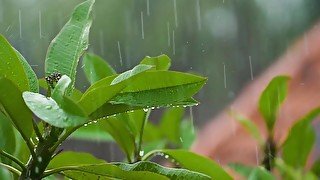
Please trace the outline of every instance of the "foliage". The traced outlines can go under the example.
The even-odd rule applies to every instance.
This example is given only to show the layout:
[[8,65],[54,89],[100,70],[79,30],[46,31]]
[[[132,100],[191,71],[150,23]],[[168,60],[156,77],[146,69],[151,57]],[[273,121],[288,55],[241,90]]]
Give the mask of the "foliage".
[[[4,37],[0,36],[0,131],[2,140],[0,144],[1,169],[0,174],[1,178],[7,178],[11,176],[16,179],[32,179],[51,178],[59,174],[73,179],[192,179],[231,178],[218,164],[208,159],[185,150],[154,150],[154,144],[164,140],[164,147],[174,146],[187,148],[194,137],[186,135],[184,131],[193,131],[189,121],[181,121],[184,117],[184,107],[195,105],[199,103],[191,97],[202,88],[206,81],[205,77],[168,70],[172,61],[165,55],[144,58],[139,65],[130,70],[117,74],[109,64],[101,58],[93,54],[85,54],[82,62],[84,71],[91,85],[83,94],[74,87],[78,62],[88,47],[88,40],[92,19],[92,8],[95,0],[87,0],[76,7],[70,19],[49,45],[45,62],[46,77],[38,79],[30,66],[22,55],[12,47]],[[79,138],[79,134],[84,133],[92,137],[92,132],[97,129],[103,132],[102,136],[116,141],[127,157],[127,162],[106,162],[86,153],[70,152],[61,152],[58,147],[73,133],[79,131],[73,137]],[[155,152],[161,152],[178,162],[180,168],[168,168],[149,161],[149,155]],[[150,113],[153,109],[163,107],[167,108],[158,126],[148,121]],[[41,87],[45,94],[38,93]],[[198,167],[193,162],[194,161],[202,165]],[[187,138],[184,144],[182,138]]]
[[307,160],[315,143],[316,136],[315,131],[312,125],[312,121],[319,115],[320,109],[316,108],[300,119],[296,121],[290,129],[286,138],[283,144],[277,144],[274,139],[274,126],[276,122],[276,118],[281,104],[286,98],[288,82],[289,78],[285,76],[274,77],[262,93],[259,102],[259,109],[268,131],[267,138],[263,139],[258,128],[254,122],[232,111],[231,115],[256,139],[260,146],[264,151],[264,158],[261,163],[261,167],[249,167],[239,164],[231,164],[230,167],[240,174],[250,179],[270,179],[276,179],[269,171],[276,169],[279,171],[283,179],[317,179],[315,175],[319,175],[318,161],[316,161],[311,169],[307,168],[306,165]]

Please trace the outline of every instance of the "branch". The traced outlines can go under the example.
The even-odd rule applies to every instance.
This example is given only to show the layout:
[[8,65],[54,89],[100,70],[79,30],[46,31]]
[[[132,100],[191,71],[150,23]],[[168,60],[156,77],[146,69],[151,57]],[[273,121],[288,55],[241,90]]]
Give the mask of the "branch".
[[1,155],[11,160],[21,167],[23,169],[21,170],[26,170],[26,167],[25,166],[21,161],[10,154],[0,149],[0,155]]
[[19,176],[21,175],[21,172],[13,167],[10,166],[6,164],[0,163],[0,167],[1,166],[13,173]]

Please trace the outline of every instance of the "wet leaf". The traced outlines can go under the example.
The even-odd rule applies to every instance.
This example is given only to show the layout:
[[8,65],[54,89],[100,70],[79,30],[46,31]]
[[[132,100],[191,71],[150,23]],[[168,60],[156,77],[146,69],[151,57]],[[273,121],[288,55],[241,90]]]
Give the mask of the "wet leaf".
[[164,167],[152,162],[141,161],[133,164],[119,163],[114,163],[124,171],[147,171],[162,175],[172,180],[177,179],[188,179],[207,180],[211,179],[209,176],[196,172],[184,169],[172,168],[170,168]]
[[[0,144],[0,150],[4,150],[6,152],[10,154],[14,154],[15,150],[16,141],[15,139],[15,135],[12,124],[11,124],[9,119],[0,111],[0,135],[1,139]],[[8,159],[4,158],[0,156],[0,160],[8,164],[11,161]]]
[[198,92],[201,87],[205,84],[206,78],[201,77],[190,74],[171,71],[151,71],[149,72],[145,72],[136,78],[128,81],[127,83],[127,87],[114,97],[111,102],[113,104],[126,104],[131,106],[154,107],[169,106],[178,102],[191,98],[194,94]]
[[30,91],[35,92],[39,92],[39,84],[37,76],[31,67],[28,63],[26,59],[23,57],[19,51],[15,50],[15,51],[17,55],[20,60],[20,61],[23,66],[25,72],[28,79],[28,82]]
[[0,36],[0,76],[2,76],[8,79],[16,85],[21,92],[29,90],[29,81],[28,79],[23,65],[15,50],[5,38],[1,35]]
[[272,131],[275,122],[279,107],[281,104],[285,99],[287,92],[287,85],[289,78],[285,76],[278,76],[274,78],[273,78],[266,88],[262,93],[259,100],[259,108],[260,112],[264,118],[265,121],[269,131]]
[[63,105],[64,101],[64,97],[66,94],[67,89],[71,84],[71,80],[68,76],[64,75],[63,75],[57,83],[54,89],[53,89],[51,97],[61,106]]
[[[25,104],[23,100],[21,91],[19,90],[17,86],[8,79],[4,78],[5,77],[0,77],[0,104],[2,104],[3,109],[10,118],[9,119],[11,120],[15,127],[21,134],[24,138],[25,139],[27,139],[31,137],[33,131],[32,118],[32,114],[31,112]],[[17,108],[19,111],[19,113],[17,113]]]
[[76,69],[78,64],[79,59],[88,47],[88,41],[89,31],[91,26],[92,20],[92,15],[91,13],[94,0],[87,0],[76,7],[73,13],[71,18],[64,26],[60,32],[53,40],[50,44],[48,50],[45,63],[45,71],[47,76],[55,72],[61,73],[62,75],[66,75],[70,77],[72,81],[72,88],[75,82]]
[[110,85],[114,85],[129,79],[134,76],[141,73],[146,71],[152,68],[154,66],[146,65],[140,64],[142,65],[138,65],[133,68],[133,69],[120,74],[115,78],[113,80]]
[[153,68],[156,70],[168,70],[170,68],[171,64],[171,59],[166,55],[159,55],[161,56],[153,57],[146,56],[140,63],[141,64],[151,65],[155,67]]
[[115,70],[104,60],[100,57],[96,55],[88,53],[86,53],[83,59],[82,63],[83,65],[82,66],[86,76],[90,83],[93,84],[102,79],[109,76],[116,74]]
[[296,168],[300,167],[304,167],[305,164],[315,142],[316,138],[316,134],[314,129],[311,124],[314,119],[320,114],[320,109],[318,108],[312,111],[304,117],[296,122],[290,130],[286,139],[283,145],[283,149],[282,154],[284,162],[289,165]]
[[214,179],[223,179],[227,180],[228,179],[232,179],[230,175],[224,171],[225,170],[212,160],[208,159],[207,158],[191,152],[186,150],[168,150],[164,149],[166,150],[157,150],[150,152],[150,154],[163,153],[169,157],[170,159],[174,159],[180,166],[189,170],[197,172],[202,173],[209,176]]
[[46,97],[40,94],[36,93],[28,92],[24,92],[23,95],[25,102],[32,112],[38,117],[44,121],[54,126],[62,128],[77,126],[86,123],[88,119],[82,109],[70,99],[64,96],[63,105],[58,106],[60,105],[50,97]]

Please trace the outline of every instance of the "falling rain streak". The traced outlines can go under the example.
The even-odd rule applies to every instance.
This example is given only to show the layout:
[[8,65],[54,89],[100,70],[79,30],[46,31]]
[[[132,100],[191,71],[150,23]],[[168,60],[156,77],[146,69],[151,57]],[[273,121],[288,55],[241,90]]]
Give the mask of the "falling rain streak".
[[251,80],[253,80],[253,74],[252,65],[251,56],[249,56],[249,60],[250,70]]
[[149,0],[147,0],[147,15],[150,16],[150,4]]
[[175,47],[175,33],[173,29],[172,34],[172,42],[173,50],[173,54],[174,56],[176,52]]
[[223,64],[224,79],[224,88],[227,88],[227,84],[226,71],[226,67],[224,63]]
[[200,0],[197,0],[196,9],[197,18],[198,30],[201,30],[202,25],[201,18],[201,13],[200,4]]
[[22,37],[22,25],[21,14],[21,10],[19,10],[19,33],[21,39]]
[[171,40],[170,37],[170,24],[171,23],[167,22],[167,28],[168,42],[168,47],[170,47]]
[[192,133],[194,133],[194,123],[193,110],[191,105],[189,109],[190,116],[190,120],[192,129]]
[[100,51],[101,55],[104,55],[104,40],[103,42],[104,38],[103,36],[103,32],[101,29],[99,33],[100,39]]
[[41,11],[39,11],[39,37],[41,40],[42,36],[42,18]]
[[123,64],[122,56],[121,51],[120,42],[118,41],[117,43],[119,56],[120,62],[121,67]]
[[178,26],[178,22],[177,13],[177,9],[176,0],[174,0],[173,3],[174,8],[174,12],[175,24],[177,28]]
[[141,31],[142,39],[144,39],[144,22],[143,15],[143,11],[141,11]]

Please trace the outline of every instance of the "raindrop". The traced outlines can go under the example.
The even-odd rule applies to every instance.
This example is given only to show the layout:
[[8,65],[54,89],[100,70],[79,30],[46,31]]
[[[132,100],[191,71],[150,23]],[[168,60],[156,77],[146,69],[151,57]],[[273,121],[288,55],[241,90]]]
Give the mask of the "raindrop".
[[148,112],[149,109],[147,108],[143,108],[143,109],[144,112]]
[[194,133],[194,125],[193,112],[192,106],[190,106],[189,111],[190,115],[190,119],[192,128],[192,133]]
[[38,174],[39,172],[39,167],[36,166],[35,169],[35,173]]
[[87,125],[89,124],[84,124],[85,127],[89,126]]
[[121,67],[123,64],[123,63],[121,51],[120,43],[121,42],[117,41],[118,50],[120,62]]
[[149,0],[147,0],[147,15],[150,16],[150,4]]
[[169,155],[165,155],[165,158],[168,159],[169,157]]
[[93,120],[93,123],[97,123],[96,119],[94,122]]
[[143,150],[139,152],[139,156],[141,156],[141,158],[144,154],[144,151]]
[[143,11],[141,11],[141,29],[142,39],[144,39],[144,22],[143,15]]
[[156,107],[151,107],[152,110],[156,109],[154,108]]
[[45,105],[45,109],[49,110],[52,109],[52,106],[50,105],[46,106]]
[[253,74],[252,65],[251,56],[249,56],[249,60],[250,70],[251,80],[253,80]]
[[182,137],[179,137],[179,138],[181,142],[182,144],[183,142],[183,141]]
[[68,117],[64,117],[63,120],[64,122],[68,121]]
[[99,31],[100,41],[100,51],[103,56],[104,54],[104,42],[103,31],[101,30]]
[[19,8],[19,28],[20,38],[22,38],[22,22],[21,15],[21,11]]
[[42,36],[42,18],[41,11],[39,11],[39,36],[40,40]]
[[173,55],[175,55],[176,51],[175,53],[176,49],[175,51],[175,33],[173,29],[172,35],[172,39],[173,43],[172,42],[173,50]]
[[226,67],[224,63],[223,64],[224,79],[224,88],[228,87],[227,86],[226,72]]
[[170,47],[171,40],[170,39],[170,24],[171,23],[167,22],[167,29],[168,43],[168,47]]
[[42,162],[42,157],[40,156],[37,158],[38,162]]
[[202,27],[201,22],[201,13],[200,4],[200,0],[197,0],[196,4],[197,2],[196,7],[197,19],[198,29],[200,32],[201,28],[201,25]]
[[176,0],[173,0],[174,12],[175,24],[177,28],[178,26],[178,22],[177,13],[177,9]]

